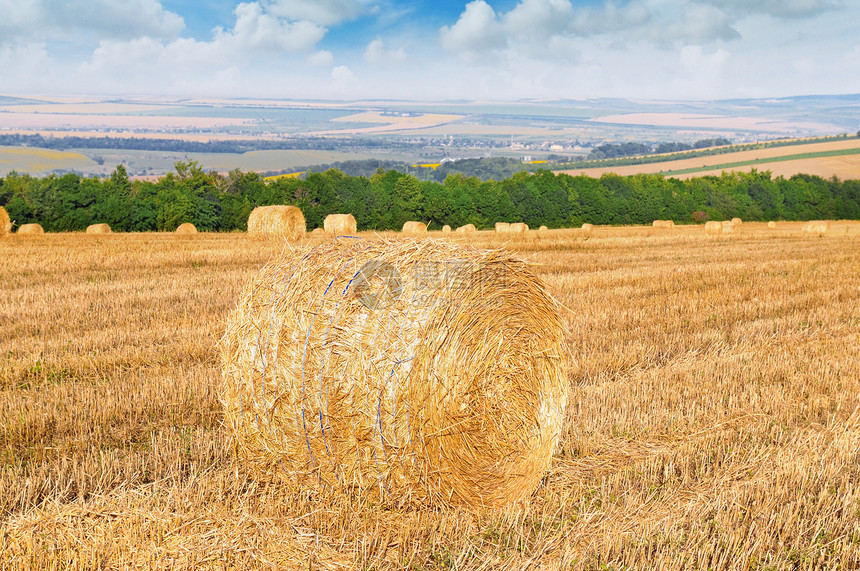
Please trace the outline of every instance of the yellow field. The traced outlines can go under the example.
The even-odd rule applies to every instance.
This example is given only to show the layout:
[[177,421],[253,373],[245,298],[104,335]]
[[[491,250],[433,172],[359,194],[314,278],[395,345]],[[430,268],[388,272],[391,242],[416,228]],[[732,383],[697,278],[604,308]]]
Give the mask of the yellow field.
[[243,285],[282,245],[276,241],[252,240],[243,234],[145,234],[12,236],[0,241],[0,551],[0,569],[278,569],[818,569],[852,569],[860,565],[860,223],[841,222],[823,237],[801,233],[800,223],[744,224],[733,234],[710,238],[700,226],[670,230],[639,227],[549,231],[506,242],[489,231],[448,237],[482,246],[507,246],[533,262],[564,309],[574,361],[570,374],[572,393],[562,439],[549,474],[529,502],[501,513],[409,508],[374,503],[366,496],[301,490],[276,482],[252,480],[234,460],[221,423],[217,342]]
[[0,146],[0,175],[4,175],[13,170],[35,174],[43,173],[57,169],[70,169],[87,167],[95,165],[95,161],[80,153],[37,148]]
[[776,147],[649,164],[559,171],[574,175],[584,174],[589,176],[598,177],[607,172],[612,172],[623,175],[666,172],[746,161],[757,161],[754,165],[724,169],[706,170],[690,174],[677,175],[678,179],[710,175],[718,175],[724,170],[730,171],[735,170],[747,172],[754,168],[760,171],[769,170],[776,176],[781,175],[788,177],[799,173],[812,174],[828,178],[836,176],[842,180],[860,179],[860,154],[834,157],[822,157],[787,161],[771,162],[775,159],[790,155],[852,149],[860,149],[860,138],[851,138],[832,142]]

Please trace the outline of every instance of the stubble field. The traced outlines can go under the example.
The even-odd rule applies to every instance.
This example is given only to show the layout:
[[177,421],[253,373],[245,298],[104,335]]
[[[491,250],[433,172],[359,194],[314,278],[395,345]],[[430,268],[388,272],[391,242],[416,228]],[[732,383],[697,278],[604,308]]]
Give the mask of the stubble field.
[[165,234],[9,236],[0,244],[0,569],[228,568],[375,569],[588,569],[666,568],[763,569],[850,569],[860,567],[860,222],[836,224],[826,236],[801,234],[799,224],[745,224],[733,235],[707,237],[701,227],[635,228],[553,231],[508,242],[486,232],[468,237],[478,247],[511,247],[533,262],[564,309],[572,355],[571,394],[562,439],[551,470],[528,503],[499,512],[379,505],[368,496],[299,490],[279,482],[250,479],[233,457],[220,414],[218,341],[244,284],[283,244],[252,239],[242,234],[179,236]]

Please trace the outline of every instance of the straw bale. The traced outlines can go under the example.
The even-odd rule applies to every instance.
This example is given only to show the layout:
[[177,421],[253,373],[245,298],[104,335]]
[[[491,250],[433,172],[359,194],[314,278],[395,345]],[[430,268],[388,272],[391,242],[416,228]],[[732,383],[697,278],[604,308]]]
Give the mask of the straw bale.
[[527,224],[523,223],[511,223],[510,226],[510,232],[517,234],[524,234],[528,232],[529,228]]
[[705,232],[709,234],[721,234],[723,231],[723,224],[718,221],[706,221],[704,228]]
[[414,221],[408,221],[403,225],[402,232],[407,235],[421,235],[427,233],[427,229],[426,225],[422,222]]
[[324,221],[324,228],[325,232],[337,235],[355,235],[357,232],[357,224],[353,214],[328,214]]
[[325,228],[318,227],[314,229],[311,232],[312,235],[325,235],[326,233],[324,229]]
[[2,207],[0,207],[0,236],[3,236],[11,232],[11,223],[10,218],[7,211]]
[[112,231],[109,225],[105,223],[95,224],[89,225],[86,229],[86,234],[108,234],[112,232]]
[[506,222],[499,222],[495,223],[495,229],[496,233],[509,233],[510,231],[510,224]]
[[776,222],[774,221],[769,221],[768,224],[768,228],[772,229],[776,228]]
[[296,486],[366,493],[398,503],[500,506],[523,499],[533,492],[548,468],[561,431],[569,390],[568,365],[562,320],[556,302],[528,265],[502,250],[485,251],[440,240],[338,240],[313,248],[306,246],[285,251],[265,267],[245,289],[222,340],[222,399],[227,427],[242,462],[250,474],[277,475]]
[[40,224],[36,223],[31,223],[27,224],[24,224],[19,227],[17,231],[18,234],[43,234],[44,232],[43,228]]
[[541,232],[547,231],[548,229],[549,228],[545,225],[541,225],[538,230]]
[[470,223],[459,227],[456,230],[456,232],[461,233],[469,233],[477,231],[475,225]]
[[276,236],[283,237],[289,240],[297,240],[304,237],[306,230],[306,225],[304,215],[298,207],[290,205],[272,205],[268,206],[257,206],[250,214],[248,220],[248,235],[253,236]]
[[804,232],[816,234],[824,234],[828,232],[830,228],[830,223],[827,221],[810,221],[802,226],[802,231]]
[[451,226],[446,224],[447,225],[443,225],[442,229],[442,233],[451,233],[452,231],[452,230]]
[[729,221],[722,221],[721,223],[722,229],[722,233],[733,233],[734,231],[735,225],[733,222]]
[[738,226],[742,224],[742,219],[737,217],[731,219],[731,223],[736,226]]
[[191,223],[186,222],[182,224],[176,229],[175,233],[180,234],[196,234],[197,230],[195,226]]
[[672,229],[675,225],[673,220],[654,220],[651,225],[655,228]]
[[582,231],[586,233],[590,233],[593,229],[593,225],[589,223],[583,223],[581,227]]

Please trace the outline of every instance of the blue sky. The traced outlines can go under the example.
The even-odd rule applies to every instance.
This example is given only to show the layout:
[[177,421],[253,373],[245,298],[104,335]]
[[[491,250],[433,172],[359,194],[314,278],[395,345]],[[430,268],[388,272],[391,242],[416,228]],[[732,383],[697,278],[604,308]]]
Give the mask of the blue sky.
[[466,2],[413,0],[259,0],[240,2],[223,0],[0,0],[0,94],[79,94],[338,99],[487,99],[619,97],[649,99],[706,99],[860,92],[860,2],[847,0],[474,0]]

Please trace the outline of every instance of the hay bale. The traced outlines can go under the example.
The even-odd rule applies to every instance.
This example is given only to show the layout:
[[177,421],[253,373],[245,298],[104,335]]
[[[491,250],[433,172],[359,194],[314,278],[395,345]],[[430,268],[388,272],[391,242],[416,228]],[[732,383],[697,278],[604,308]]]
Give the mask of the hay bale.
[[353,214],[328,214],[324,220],[324,229],[326,233],[337,235],[355,235],[357,232],[357,224]]
[[315,236],[321,236],[326,234],[324,228],[318,227],[311,231],[311,234]]
[[590,233],[593,229],[593,225],[589,223],[583,223],[581,227],[582,231],[585,233]]
[[768,228],[772,229],[776,228],[776,222],[774,221],[769,221],[768,224]]
[[528,225],[524,223],[512,223],[510,226],[510,232],[517,234],[526,234],[529,229]]
[[186,222],[182,224],[176,229],[175,234],[181,234],[188,235],[197,233],[196,227],[191,223]]
[[17,231],[18,234],[44,234],[44,229],[40,224],[36,223],[28,223],[20,226]]
[[672,220],[654,220],[652,223],[652,227],[657,228],[668,229],[672,229],[675,225]]
[[498,233],[509,233],[510,231],[510,224],[506,222],[499,222],[495,223],[495,232]]
[[447,225],[443,225],[442,229],[442,233],[451,233],[452,231],[452,230],[451,226],[446,224]]
[[538,230],[539,232],[543,232],[548,231],[548,227],[545,225],[541,225]]
[[722,234],[723,230],[723,224],[718,221],[706,221],[704,228],[705,232],[709,234]]
[[830,227],[830,223],[827,221],[810,221],[802,226],[802,231],[805,232],[815,234],[824,234],[829,232]]
[[422,222],[412,221],[408,221],[403,225],[402,232],[407,235],[421,235],[427,233],[427,229],[426,225]]
[[106,234],[113,233],[109,225],[105,223],[95,224],[89,225],[86,229],[86,234]]
[[476,231],[476,229],[475,225],[470,223],[459,227],[456,230],[456,232],[461,233],[471,233]]
[[300,209],[291,205],[272,205],[268,206],[259,206],[253,209],[248,218],[248,235],[253,236],[275,236],[284,237],[289,240],[297,240],[303,237],[306,231],[306,225],[304,216]]
[[0,237],[4,236],[11,232],[11,223],[10,218],[7,211],[2,207],[0,207]]
[[400,240],[339,240],[317,247],[286,250],[263,269],[244,290],[222,341],[222,399],[227,427],[240,457],[252,474],[278,474],[290,483],[377,494],[398,502],[442,503],[475,506],[500,506],[529,496],[547,469],[560,434],[569,391],[562,315],[546,287],[526,263],[501,250],[485,251],[440,240]]
[[722,221],[721,224],[722,229],[722,233],[733,233],[734,231],[735,225],[733,222],[729,221]]
[[737,217],[731,219],[731,223],[736,226],[740,226],[742,223],[742,219]]

